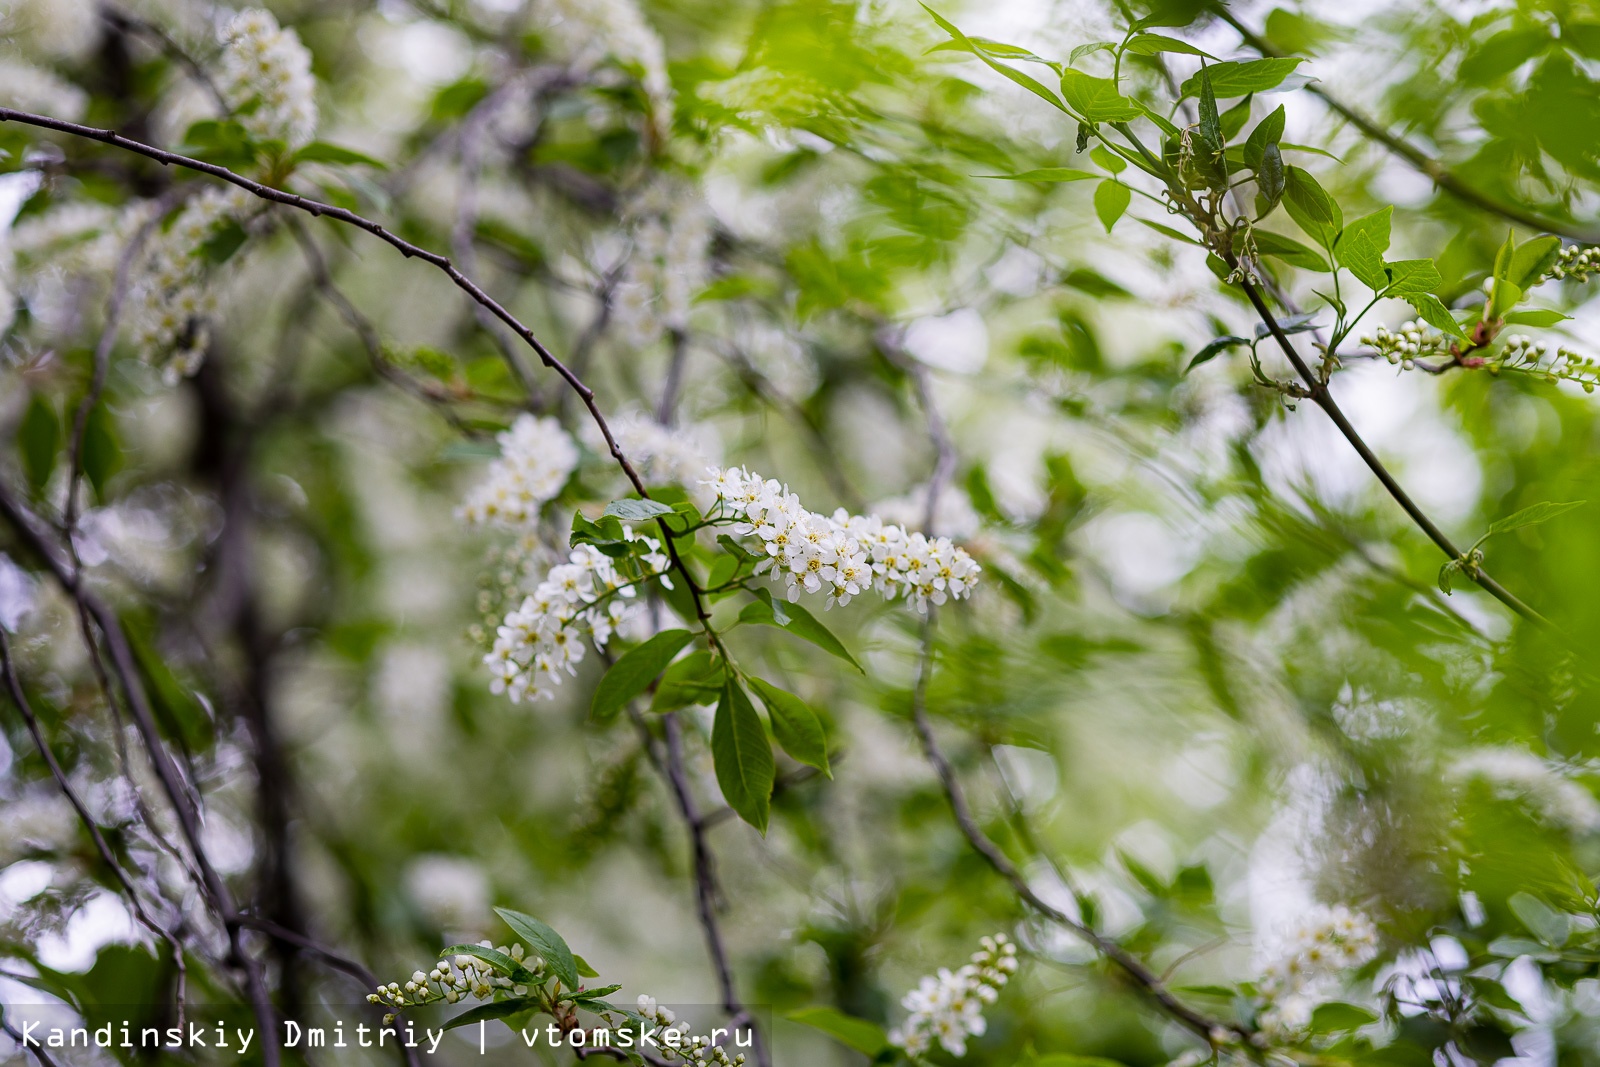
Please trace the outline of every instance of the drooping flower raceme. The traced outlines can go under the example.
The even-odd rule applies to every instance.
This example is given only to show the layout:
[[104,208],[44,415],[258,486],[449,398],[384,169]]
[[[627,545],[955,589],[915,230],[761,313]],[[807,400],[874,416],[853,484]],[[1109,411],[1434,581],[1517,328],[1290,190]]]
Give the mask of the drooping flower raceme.
[[889,1032],[889,1041],[913,1058],[921,1057],[936,1042],[953,1056],[965,1055],[967,1037],[983,1035],[987,1026],[983,1013],[985,1007],[994,1002],[1017,968],[1016,947],[1003,933],[981,939],[982,948],[973,954],[969,963],[954,971],[942,967],[936,974],[927,976],[901,1000],[909,1014],[903,1024]]
[[[517,996],[527,996],[528,989],[497,973],[486,963],[472,956],[463,954],[438,962],[429,972],[415,971],[404,984],[393,982],[377,986],[376,992],[367,996],[368,1002],[398,1008],[418,1006],[439,1001],[454,1003],[469,996],[479,1000],[488,1000],[501,988]],[[479,943],[481,947],[492,948],[523,966],[537,978],[541,977],[546,965],[543,959],[529,952],[520,943],[496,948],[487,939]]]
[[1281,934],[1269,951],[1259,986],[1269,1003],[1259,1018],[1263,1031],[1282,1037],[1290,1036],[1305,1028],[1321,996],[1335,983],[1343,972],[1371,961],[1378,953],[1377,929],[1369,917],[1342,905],[1316,907]]
[[502,456],[491,464],[487,479],[471,491],[458,513],[461,518],[473,524],[495,524],[515,527],[536,523],[541,506],[558,494],[576,467],[579,459],[578,449],[570,434],[553,418],[522,414],[497,438]]
[[1485,782],[1499,797],[1523,801],[1548,822],[1573,832],[1592,832],[1600,829],[1600,804],[1588,789],[1567,777],[1554,766],[1530,751],[1509,746],[1476,748],[1456,759],[1449,769],[1449,777],[1459,782],[1477,780]]
[[228,21],[219,36],[224,45],[220,87],[229,106],[237,111],[239,121],[255,138],[280,140],[293,150],[312,141],[318,117],[314,98],[315,84],[311,71],[311,56],[293,29],[282,29],[272,14],[260,8],[243,11]]
[[493,676],[491,691],[508,693],[514,703],[526,697],[552,699],[564,673],[576,675],[576,665],[586,656],[586,641],[602,650],[616,631],[630,629],[639,619],[642,609],[634,603],[638,585],[648,578],[657,578],[670,588],[671,580],[665,573],[670,563],[658,540],[635,533],[624,526],[624,537],[644,550],[629,558],[637,560],[642,574],[637,580],[626,577],[611,559],[591,545],[579,545],[572,551],[569,562],[554,567],[518,609],[507,614],[498,629],[494,644],[483,660]]
[[827,594],[827,607],[845,604],[870,588],[889,600],[901,595],[925,612],[927,604],[968,597],[982,570],[969,554],[944,537],[930,538],[874,516],[856,516],[840,508],[830,517],[805,510],[798,497],[781,484],[740,468],[712,469],[703,484],[715,494],[720,508],[737,520],[733,531],[758,538],[766,558],[757,569],[786,584],[788,599],[797,601],[802,592]]
[[130,283],[128,321],[133,340],[144,359],[155,363],[171,352],[165,375],[170,384],[196,371],[209,343],[209,319],[217,312],[217,300],[207,254],[210,241],[231,222],[241,222],[258,202],[243,189],[208,187],[191,198],[164,232],[153,234]]

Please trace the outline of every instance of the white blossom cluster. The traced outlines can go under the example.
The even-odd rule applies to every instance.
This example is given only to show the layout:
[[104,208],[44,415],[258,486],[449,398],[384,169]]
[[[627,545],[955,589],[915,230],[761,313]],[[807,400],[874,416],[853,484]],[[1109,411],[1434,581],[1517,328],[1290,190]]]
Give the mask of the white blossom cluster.
[[1569,277],[1581,282],[1586,282],[1591,274],[1600,272],[1600,246],[1586,246],[1570,245],[1562,249],[1556,261],[1545,275],[1546,278],[1565,279]]
[[710,213],[701,200],[683,191],[656,185],[642,196],[631,212],[638,218],[632,236],[632,252],[613,298],[612,313],[620,333],[630,344],[643,345],[659,339],[666,332],[686,329],[694,295],[704,285],[709,273]]
[[1600,831],[1600,804],[1589,790],[1568,778],[1534,753],[1519,747],[1480,747],[1456,759],[1449,769],[1449,776],[1458,782],[1482,780],[1502,799],[1524,801],[1549,823],[1576,832]]
[[260,8],[242,11],[227,22],[218,36],[225,47],[221,62],[220,89],[229,106],[239,112],[239,121],[255,138],[280,140],[293,150],[310,142],[314,134],[318,115],[314,98],[315,84],[311,71],[311,56],[294,30],[281,28],[272,13]]
[[0,56],[0,100],[6,101],[6,106],[71,121],[81,120],[88,104],[88,95],[82,89],[43,67],[10,56]]
[[518,416],[509,429],[496,436],[502,456],[491,464],[487,479],[471,491],[458,513],[459,517],[473,525],[494,524],[513,527],[530,525],[537,521],[541,507],[559,493],[578,464],[579,454],[576,443],[553,417],[538,417],[525,413]]
[[[656,998],[642,993],[636,1000],[637,1012],[645,1022],[662,1028],[663,1040],[668,1030],[675,1031],[679,1036],[679,1042],[687,1037],[690,1027],[686,1020],[678,1020],[672,1009],[658,1004]],[[662,1049],[663,1058],[671,1058],[687,1050],[673,1049],[670,1045]]]
[[1303,1030],[1324,991],[1345,971],[1371,961],[1378,952],[1377,928],[1368,917],[1343,905],[1315,907],[1285,931],[1274,945],[1258,986],[1269,1003],[1259,1020],[1262,1030],[1269,1034],[1285,1038]]
[[[590,545],[578,545],[567,562],[553,567],[531,595],[501,621],[492,649],[482,658],[492,675],[491,691],[508,693],[515,704],[525,697],[552,699],[564,671],[573,676],[586,651],[585,638],[601,650],[616,631],[630,632],[641,621],[642,613],[632,602],[638,582],[620,573],[612,560]],[[670,588],[672,580],[665,575],[670,562],[659,541],[624,527],[625,537],[645,550],[637,556],[647,577],[657,577]]]
[[1450,341],[1442,333],[1423,323],[1408,321],[1401,325],[1397,331],[1392,332],[1382,325],[1377,326],[1374,333],[1360,337],[1360,343],[1371,347],[1392,364],[1403,364],[1407,370],[1412,368],[1414,359],[1420,356],[1432,356],[1449,355]]
[[981,949],[972,955],[969,962],[953,972],[941,967],[936,974],[927,976],[901,1000],[909,1014],[903,1024],[889,1032],[889,1042],[914,1058],[922,1056],[936,1043],[953,1056],[965,1056],[967,1037],[983,1035],[987,1025],[983,1013],[985,1007],[994,1002],[1017,968],[1016,947],[1003,933],[981,939]]
[[878,516],[855,516],[840,508],[830,517],[808,511],[786,486],[740,468],[711,468],[702,484],[712,489],[721,507],[738,520],[732,529],[740,535],[754,535],[761,541],[767,558],[758,566],[758,572],[770,571],[775,581],[784,581],[790,601],[797,601],[801,593],[826,592],[828,607],[845,604],[870,588],[889,600],[902,595],[923,612],[929,602],[939,604],[968,597],[982,570],[969,554],[944,537],[930,539],[920,532],[908,533],[903,525],[885,523]]
[[93,48],[99,37],[100,12],[94,0],[0,0],[0,37],[20,51],[65,60],[81,59]]
[[649,25],[635,0],[538,0],[535,9],[544,25],[545,31],[558,51],[565,53],[575,68],[592,68],[610,57],[625,67],[636,69],[646,92],[658,106],[669,103],[671,93],[662,39]]
[[[404,1008],[441,1001],[453,1003],[470,996],[479,1000],[488,1000],[500,989],[518,996],[527,996],[528,988],[498,974],[486,963],[473,956],[463,954],[438,962],[429,972],[415,971],[404,984],[393,982],[380,986],[366,998],[369,1003]],[[508,947],[502,946],[494,949],[521,964],[537,977],[545,968],[545,960],[529,953],[523,945],[516,943]],[[495,948],[489,940],[478,942],[483,948]]]
[[[635,413],[617,421],[611,428],[619,446],[644,480],[651,484],[693,485],[714,457],[715,448],[706,429],[698,427],[692,429],[664,426],[652,418]],[[605,444],[595,428],[589,443],[598,452],[605,452]]]
[[205,243],[230,221],[242,221],[255,202],[249,193],[237,188],[207,187],[190,199],[165,231],[153,234],[130,281],[126,322],[143,359],[154,362],[171,353],[164,375],[170,384],[197,370],[209,343],[210,329],[207,320],[217,312],[217,298],[204,253]]
[[1509,335],[1501,355],[1502,366],[1525,372],[1548,381],[1567,380],[1577,383],[1591,394],[1600,380],[1600,368],[1594,359],[1564,346],[1557,346],[1554,356],[1548,362],[1544,362],[1549,351],[1548,346],[1522,334]]

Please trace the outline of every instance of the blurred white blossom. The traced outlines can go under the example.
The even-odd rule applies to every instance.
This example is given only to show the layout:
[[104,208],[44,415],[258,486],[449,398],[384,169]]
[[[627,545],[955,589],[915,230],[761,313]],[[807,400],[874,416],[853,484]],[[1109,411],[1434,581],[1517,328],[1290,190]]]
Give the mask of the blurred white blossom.
[[524,414],[518,416],[510,428],[497,436],[502,456],[491,464],[487,478],[470,492],[458,513],[462,519],[475,525],[494,524],[516,527],[536,522],[542,505],[558,494],[577,465],[579,456],[577,447],[572,438],[555,419]]
[[220,84],[224,98],[238,113],[239,122],[256,138],[280,140],[292,149],[308,144],[314,135],[318,117],[310,54],[293,29],[281,29],[274,16],[264,9],[250,9],[239,13],[227,22],[219,36],[224,46]]
[[917,987],[903,996],[902,1005],[910,1013],[904,1022],[889,1032],[889,1041],[915,1060],[929,1051],[935,1042],[953,1056],[965,1056],[967,1037],[984,1035],[988,1026],[982,1011],[994,1002],[1017,968],[1016,947],[1003,933],[981,939],[982,948],[973,954],[969,962],[953,972],[945,967],[923,978]]

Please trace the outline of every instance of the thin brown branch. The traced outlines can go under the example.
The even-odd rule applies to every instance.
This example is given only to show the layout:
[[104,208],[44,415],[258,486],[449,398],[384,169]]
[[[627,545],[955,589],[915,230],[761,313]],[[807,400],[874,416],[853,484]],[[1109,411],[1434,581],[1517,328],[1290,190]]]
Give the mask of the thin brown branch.
[[[232,960],[243,971],[248,1000],[263,1032],[274,1031],[274,1011],[257,961],[250,956],[243,942],[232,896],[202,844],[199,814],[183,780],[164,745],[133,649],[115,611],[83,586],[75,569],[45,533],[43,523],[5,489],[0,487],[0,513],[27,547],[37,556],[73,600],[86,625],[91,621],[103,638],[111,664],[135,726],[164,793],[175,814],[185,842],[197,866],[204,889],[227,934]],[[262,1047],[264,1067],[277,1067],[280,1059],[278,1047],[269,1042]],[[90,656],[97,654],[91,643]]]
[[136,888],[112,850],[98,823],[73,786],[44,735],[16,671],[9,642],[4,630],[0,627],[0,668],[3,672],[7,691],[23,720],[36,748],[60,790],[73,808],[90,837],[101,860],[120,886],[140,924],[167,943],[172,953],[178,984],[178,1019],[181,1026],[184,1016],[184,992],[187,981],[187,967],[184,947],[173,933],[150,916]]
[[1132,980],[1162,1011],[1212,1046],[1236,1040],[1248,1041],[1252,1035],[1247,1029],[1205,1016],[1178,999],[1145,963],[1091,927],[1048,903],[1039,896],[1003,850],[982,830],[974,816],[954,770],[937,741],[927,710],[927,691],[933,668],[934,616],[931,609],[923,627],[919,668],[912,696],[913,723],[926,759],[933,767],[960,830],[969,843],[1031,909],[1085,941]]
[[[1259,317],[1307,387],[1309,397],[1330,419],[1387,491],[1419,528],[1452,560],[1462,559],[1462,553],[1449,538],[1413,500],[1349,421],[1333,397],[1326,383],[1316,376],[1296,350],[1257,288],[1247,277],[1240,283]],[[1463,570],[1468,577],[1520,616],[1538,624],[1548,626],[1548,620],[1501,585],[1478,566]],[[1238,267],[1235,260],[1229,267]]]
[[[1600,243],[1600,232],[1582,229],[1523,208],[1500,201],[1458,177],[1442,163],[1421,149],[1391,132],[1370,117],[1344,102],[1316,81],[1305,87],[1367,137],[1415,168],[1440,188],[1463,202],[1512,222],[1537,231],[1553,233],[1587,244]],[[1235,30],[1249,47],[1266,57],[1278,57],[1284,54],[1243,23],[1223,2],[1212,2],[1210,10]]]

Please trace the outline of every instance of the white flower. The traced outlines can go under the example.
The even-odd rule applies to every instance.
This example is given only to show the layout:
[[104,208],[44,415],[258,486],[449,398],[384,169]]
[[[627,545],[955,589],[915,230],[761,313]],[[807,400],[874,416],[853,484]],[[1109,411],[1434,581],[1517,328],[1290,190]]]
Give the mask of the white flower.
[[788,599],[796,602],[801,594],[823,592],[829,597],[825,606],[841,605],[870,588],[889,600],[902,594],[923,612],[928,604],[969,597],[982,571],[968,553],[943,537],[931,541],[922,533],[908,533],[904,526],[887,524],[878,516],[854,516],[840,508],[830,517],[805,510],[798,497],[780,484],[739,468],[712,468],[700,483],[713,494],[723,514],[736,520],[731,527],[736,534],[757,537],[767,558],[757,570],[785,583]]
[[218,310],[214,281],[203,253],[208,241],[229,222],[241,222],[257,201],[248,193],[238,188],[207,187],[191,198],[164,231],[152,234],[130,282],[126,323],[143,359],[154,362],[170,354],[166,376],[171,382],[196,370],[209,344],[210,320]]
[[1558,769],[1528,750],[1511,747],[1483,747],[1471,751],[1457,759],[1449,769],[1449,776],[1458,781],[1477,779],[1487,782],[1498,796],[1508,799],[1520,799],[1527,803],[1549,822],[1575,832],[1590,832],[1600,829],[1600,805],[1589,790],[1565,777]]
[[558,51],[566,53],[575,68],[591,68],[608,58],[639,69],[646,92],[661,105],[670,101],[670,89],[662,40],[649,25],[634,0],[538,0],[535,9],[542,17],[548,36]]
[[15,58],[0,58],[0,100],[4,100],[7,106],[20,110],[46,114],[52,117],[73,121],[81,119],[87,107],[89,95],[81,89],[48,70]]
[[99,39],[100,12],[93,0],[0,0],[0,35],[11,38],[21,50],[53,58],[73,60],[83,58]]
[[555,419],[524,414],[518,416],[509,429],[497,436],[502,456],[490,465],[487,479],[471,491],[457,515],[475,525],[492,523],[508,526],[536,524],[541,506],[558,494],[578,464],[578,449],[572,438]]
[[942,967],[935,975],[926,976],[902,998],[902,1005],[909,1013],[903,1024],[889,1031],[889,1041],[914,1060],[927,1052],[935,1041],[953,1056],[966,1055],[966,1038],[984,1034],[988,1025],[982,1011],[985,1005],[994,1002],[1016,968],[1016,947],[1003,934],[982,938],[982,948],[973,954],[969,963],[954,971]]
[[[556,565],[517,609],[507,613],[497,631],[492,648],[482,659],[491,676],[491,692],[508,694],[514,704],[524,699],[552,699],[564,675],[575,676],[590,643],[602,650],[614,634],[631,630],[637,617],[648,614],[640,605],[630,603],[636,596],[635,584],[622,575],[612,560],[590,545],[580,545],[571,552],[568,562]],[[655,539],[638,535],[629,527],[623,527],[627,540],[639,542],[646,551],[638,554],[645,576],[668,582],[663,573],[669,562]]]
[[281,29],[273,15],[264,9],[248,9],[231,18],[219,35],[224,47],[220,86],[229,106],[241,112],[239,120],[255,138],[280,140],[293,150],[312,141],[318,117],[314,98],[315,84],[311,72],[311,57],[293,29]]
[[1268,949],[1259,987],[1269,1003],[1262,1016],[1262,1028],[1280,1037],[1290,1036],[1306,1025],[1319,998],[1336,984],[1343,972],[1364,965],[1378,954],[1378,933],[1369,917],[1342,905],[1329,907],[1318,905],[1286,929],[1280,931]]

